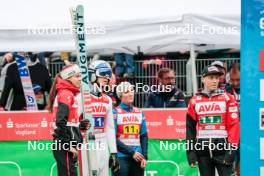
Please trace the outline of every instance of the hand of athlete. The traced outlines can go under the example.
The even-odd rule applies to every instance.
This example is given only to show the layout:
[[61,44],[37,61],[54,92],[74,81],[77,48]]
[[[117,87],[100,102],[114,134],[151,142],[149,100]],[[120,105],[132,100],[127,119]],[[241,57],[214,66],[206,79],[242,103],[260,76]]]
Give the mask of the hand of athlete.
[[191,168],[195,168],[196,167],[196,163],[192,163],[190,166]]
[[236,150],[229,149],[231,150],[227,150],[225,154],[225,156],[223,160],[223,164],[228,165],[232,165],[233,161],[234,163],[235,158]]
[[111,153],[109,160],[109,169],[110,167],[113,173],[117,173],[120,169],[120,166],[118,158],[116,153]]
[[134,158],[137,162],[141,162],[144,158],[142,154],[138,152],[135,152],[133,156],[133,160]]
[[76,158],[78,155],[78,151],[74,148],[70,148],[69,152],[70,151],[73,155],[73,158]]
[[89,130],[91,126],[91,124],[89,120],[88,119],[84,119],[80,122],[80,126],[79,126],[81,130]]
[[146,167],[147,161],[144,159],[142,159],[141,162],[141,167],[142,169]]

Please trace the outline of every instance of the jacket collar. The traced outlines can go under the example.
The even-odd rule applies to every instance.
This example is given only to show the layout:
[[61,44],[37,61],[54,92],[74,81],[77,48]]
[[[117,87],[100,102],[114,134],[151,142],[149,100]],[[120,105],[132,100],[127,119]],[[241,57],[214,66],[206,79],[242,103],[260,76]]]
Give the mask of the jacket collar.
[[124,110],[128,112],[131,112],[133,110],[133,106],[129,106],[129,105],[122,102],[121,102],[119,106]]
[[63,90],[65,89],[69,90],[75,95],[77,95],[80,91],[80,89],[76,87],[68,81],[66,80],[64,80],[60,78],[58,78],[56,86],[57,91]]
[[203,95],[204,96],[211,97],[224,94],[225,91],[221,89],[218,89],[212,92],[208,92],[203,89],[202,91],[197,93],[196,95]]

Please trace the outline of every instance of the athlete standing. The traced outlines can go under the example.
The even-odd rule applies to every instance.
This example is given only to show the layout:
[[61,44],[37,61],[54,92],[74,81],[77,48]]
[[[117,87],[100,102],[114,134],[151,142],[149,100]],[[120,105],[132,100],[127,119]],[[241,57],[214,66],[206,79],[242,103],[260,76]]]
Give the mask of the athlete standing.
[[50,93],[49,100],[49,109],[54,115],[55,125],[56,125],[53,136],[54,138],[54,145],[56,145],[55,150],[53,150],[53,154],[57,164],[58,174],[60,176],[77,176],[78,157],[78,150],[77,146],[82,143],[82,139],[81,130],[87,130],[90,126],[89,120],[85,119],[85,120],[80,119],[80,114],[78,114],[78,106],[80,106],[80,101],[77,100],[77,96],[80,92],[80,88],[81,78],[80,69],[77,65],[73,64],[74,65],[69,65],[64,67],[60,73],[55,79]]
[[[91,96],[91,105],[92,115],[94,119],[94,125],[95,143],[99,144],[99,148],[96,148],[96,155],[97,157],[95,161],[99,167],[99,176],[109,176],[109,167],[115,172],[120,168],[117,156],[117,152],[115,135],[115,131],[113,113],[112,101],[110,97],[103,91],[106,86],[108,86],[112,75],[112,71],[110,66],[107,62],[100,60],[96,60],[89,65],[89,79],[92,85]],[[79,95],[77,100],[81,101],[81,96]],[[81,105],[78,110],[82,112]]]
[[112,175],[117,176],[144,176],[144,170],[146,166],[148,156],[147,152],[148,144],[148,135],[147,130],[146,123],[143,112],[139,110],[139,108],[133,106],[134,98],[134,90],[132,85],[128,82],[121,82],[117,87],[117,96],[120,98],[121,102],[119,106],[115,108],[114,112],[116,129],[117,135],[117,142],[118,156],[120,163],[121,167],[119,172]]
[[233,164],[235,153],[238,147],[239,139],[239,116],[238,105],[233,96],[218,88],[219,78],[223,73],[218,70],[215,66],[210,66],[203,69],[202,80],[204,87],[202,91],[193,96],[189,103],[186,119],[186,135],[188,147],[187,150],[187,156],[190,167],[196,167],[197,160],[201,176],[215,176],[215,168],[217,169],[219,176],[229,176],[234,175],[234,171]]

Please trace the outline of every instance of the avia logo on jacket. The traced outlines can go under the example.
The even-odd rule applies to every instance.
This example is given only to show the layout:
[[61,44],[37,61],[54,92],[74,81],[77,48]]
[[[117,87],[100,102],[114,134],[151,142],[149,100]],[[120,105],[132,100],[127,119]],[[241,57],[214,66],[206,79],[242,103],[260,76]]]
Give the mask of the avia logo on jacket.
[[118,124],[129,124],[133,123],[140,124],[142,121],[142,117],[141,113],[135,113],[131,112],[131,113],[118,114]]
[[218,113],[222,113],[226,112],[226,103],[222,101],[220,102],[214,101],[216,102],[205,102],[197,103],[195,107],[197,114],[207,114]]
[[101,112],[106,113],[107,111],[107,109],[105,104],[99,103],[92,103],[92,112],[97,113],[103,113]]
[[121,119],[123,119],[123,122],[140,122],[137,116],[131,115],[133,116],[125,116]]

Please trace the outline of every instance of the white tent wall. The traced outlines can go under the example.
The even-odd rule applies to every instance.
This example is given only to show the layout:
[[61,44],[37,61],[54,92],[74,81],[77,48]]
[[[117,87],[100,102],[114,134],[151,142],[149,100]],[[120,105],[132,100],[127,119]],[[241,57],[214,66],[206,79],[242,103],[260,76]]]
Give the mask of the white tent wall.
[[[78,4],[83,4],[85,9],[85,20],[87,28],[92,27],[97,29],[97,34],[86,34],[88,52],[92,53],[111,54],[114,52],[129,52],[136,53],[139,45],[142,52],[149,54],[154,53],[161,53],[177,51],[190,51],[190,44],[207,44],[206,47],[195,48],[199,50],[222,48],[239,48],[240,40],[240,0],[209,0],[197,1],[193,0],[145,1],[135,0],[131,1],[113,0],[106,1],[100,0],[84,0],[80,1],[72,0],[29,0],[23,1],[17,0],[1,1],[0,22],[0,51],[72,51],[75,49],[72,34],[70,34],[71,22],[69,8]],[[212,29],[228,30],[217,34],[216,31],[207,30],[197,33],[190,30],[200,28],[203,26]],[[34,29],[38,29],[38,33],[34,33]],[[177,30],[184,29],[181,31]]]

